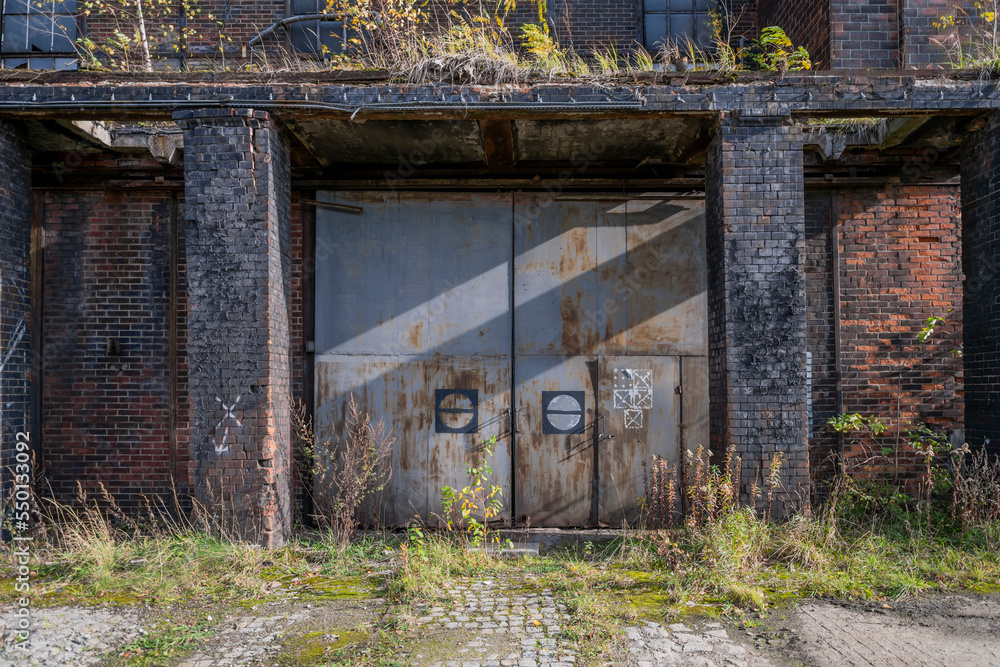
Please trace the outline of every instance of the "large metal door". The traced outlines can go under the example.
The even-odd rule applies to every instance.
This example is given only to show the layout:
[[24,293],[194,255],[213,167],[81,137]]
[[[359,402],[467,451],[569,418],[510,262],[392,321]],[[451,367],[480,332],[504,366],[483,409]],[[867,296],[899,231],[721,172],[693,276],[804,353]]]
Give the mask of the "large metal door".
[[[690,201],[554,201],[546,195],[518,195],[515,200],[515,233],[514,316],[516,433],[514,467],[516,512],[534,525],[576,526],[600,523],[615,525],[636,519],[638,499],[643,495],[643,464],[655,454],[677,463],[683,430],[688,437],[707,444],[707,310],[703,203]],[[683,393],[689,379],[691,392]]]
[[360,213],[319,207],[316,225],[316,421],[319,438],[335,441],[344,438],[347,403],[353,394],[362,411],[383,420],[396,438],[392,461],[392,478],[369,511],[366,521],[403,526],[416,516],[432,522],[439,511],[442,486],[462,487],[469,482],[467,471],[483,441],[495,434],[499,440],[492,460],[493,480],[510,497],[510,439],[511,335],[510,294],[512,237],[510,196],[389,193],[319,193],[323,200],[361,208]]
[[367,518],[391,525],[405,524],[415,515],[433,521],[443,485],[463,487],[477,448],[492,435],[498,435],[494,481],[504,488],[506,515],[530,516],[531,525],[576,526],[633,521],[642,489],[642,464],[656,454],[676,463],[684,433],[689,447],[708,443],[707,320],[703,203],[694,200],[556,201],[550,195],[360,194],[320,193],[322,199],[361,208],[358,213],[322,208],[317,211],[316,274],[316,407],[318,431],[323,438],[343,438],[346,403],[353,394],[363,410],[386,421],[396,437],[392,481],[377,498]]

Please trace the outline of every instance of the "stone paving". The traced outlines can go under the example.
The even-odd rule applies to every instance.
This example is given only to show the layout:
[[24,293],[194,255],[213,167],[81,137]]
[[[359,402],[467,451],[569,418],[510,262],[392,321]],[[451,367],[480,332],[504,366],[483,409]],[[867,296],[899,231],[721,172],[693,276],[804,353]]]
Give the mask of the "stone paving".
[[[437,655],[422,655],[419,640],[403,664],[427,667],[577,667],[580,650],[564,633],[570,617],[566,604],[549,589],[534,589],[530,581],[497,579],[459,581],[441,597],[449,600],[417,606],[422,615],[415,619],[416,635],[440,639]],[[10,644],[14,619],[9,612],[4,617],[4,643],[0,650],[0,666],[31,665],[42,667],[97,664],[122,645],[155,630],[154,626],[143,627],[138,610],[75,607],[37,609],[32,620],[32,648],[30,653],[21,653]],[[634,667],[770,667],[770,663],[732,640],[719,623],[664,625],[648,622],[626,629],[627,654],[609,655],[606,664]],[[294,603],[279,610],[265,607],[246,615],[224,620],[209,641],[179,662],[177,667],[224,667],[271,664],[282,648],[282,642],[297,631],[323,623],[328,608]]]
[[30,649],[26,651],[15,646],[13,629],[16,625],[16,619],[11,611],[6,611],[2,616],[3,641],[0,645],[0,666],[31,665],[46,667],[84,666],[99,663],[104,655],[122,643],[135,639],[145,633],[138,620],[138,615],[135,611],[80,607],[67,608],[32,609]]
[[306,608],[293,613],[274,616],[241,617],[228,624],[213,637],[212,647],[190,654],[177,667],[227,667],[235,665],[259,664],[266,656],[275,654],[280,650],[282,637],[299,623],[307,621],[313,613],[311,609]]
[[[429,663],[433,667],[572,667],[576,661],[576,649],[562,637],[563,626],[569,619],[565,604],[557,600],[551,590],[545,589],[536,592],[522,591],[523,583],[494,579],[475,582],[465,581],[447,592],[454,602],[448,605],[424,605],[425,615],[416,619],[416,624],[426,630],[469,630],[470,641],[457,650],[453,659]],[[418,661],[424,657],[418,654],[413,656]]]
[[653,622],[646,622],[640,627],[630,627],[626,628],[631,663],[641,667],[695,667],[771,667],[770,661],[750,653],[747,648],[733,641],[720,623],[706,623],[698,627],[677,623],[666,626]]

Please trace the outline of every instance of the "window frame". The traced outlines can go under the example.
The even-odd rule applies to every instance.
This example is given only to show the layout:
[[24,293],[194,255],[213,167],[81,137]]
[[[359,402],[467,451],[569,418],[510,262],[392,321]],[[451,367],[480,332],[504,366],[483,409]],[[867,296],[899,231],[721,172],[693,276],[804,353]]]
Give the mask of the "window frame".
[[[54,69],[58,70],[77,69],[80,54],[75,49],[64,51],[55,49],[56,41],[65,38],[71,46],[82,33],[79,17],[77,0],[0,0],[0,69]],[[23,17],[25,46],[28,50],[5,50],[6,26],[11,17]],[[47,17],[50,29],[40,34],[49,36],[50,48],[46,50],[31,50],[32,42],[32,30],[30,17],[40,15]],[[74,33],[59,35],[57,26],[65,26],[62,30],[66,30],[71,25]],[[38,9],[40,3],[45,7],[45,11]],[[14,11],[23,8],[24,11]]]
[[[699,30],[703,24],[699,22],[699,16],[709,16],[712,9],[712,0],[708,1],[708,10],[700,12],[697,7],[699,0],[662,0],[665,4],[665,10],[651,12],[646,9],[647,0],[637,0],[640,16],[640,38],[639,43],[650,53],[655,54],[657,49],[654,44],[648,42],[647,28],[648,24],[648,16],[665,16],[666,24],[664,37],[672,37],[676,35],[672,31],[672,15],[686,15],[691,17],[691,24],[694,30],[694,34],[689,36],[694,44],[706,50],[710,47],[709,40],[710,34],[699,35]],[[685,7],[679,10],[673,8],[678,4],[683,5],[690,4],[690,11]]]
[[[295,53],[302,55],[314,56],[322,58],[331,55],[345,53],[347,41],[347,26],[342,20],[336,21],[326,21],[318,20],[298,22],[285,26],[290,46]],[[327,53],[323,53],[323,25],[334,26],[340,33],[340,50],[330,48]],[[325,0],[307,0],[311,2],[315,1],[316,10],[309,12],[295,11],[295,5],[303,0],[288,0],[286,4],[286,16],[290,18],[323,13],[321,9],[325,4]],[[296,33],[300,31],[306,33],[314,44],[309,51],[301,50],[296,42]]]

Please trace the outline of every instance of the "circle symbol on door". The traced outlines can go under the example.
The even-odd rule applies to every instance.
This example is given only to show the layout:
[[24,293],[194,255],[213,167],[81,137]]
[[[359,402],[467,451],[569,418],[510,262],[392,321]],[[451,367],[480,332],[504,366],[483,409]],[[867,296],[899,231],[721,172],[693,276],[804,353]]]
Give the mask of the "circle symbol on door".
[[475,433],[479,430],[478,417],[479,399],[477,390],[449,389],[435,389],[435,432],[452,434],[469,433]]
[[542,391],[543,413],[543,434],[575,434],[584,432],[585,392],[581,391]]

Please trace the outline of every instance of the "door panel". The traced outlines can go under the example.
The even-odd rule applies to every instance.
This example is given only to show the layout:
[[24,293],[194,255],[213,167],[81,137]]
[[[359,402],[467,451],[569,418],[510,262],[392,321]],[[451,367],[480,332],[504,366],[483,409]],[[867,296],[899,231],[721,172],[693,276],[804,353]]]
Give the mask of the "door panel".
[[366,524],[403,525],[418,515],[422,521],[435,522],[443,485],[460,488],[471,482],[467,472],[483,442],[495,434],[499,438],[490,464],[494,471],[491,482],[500,485],[506,498],[510,498],[511,278],[512,229],[510,196],[391,193],[319,193],[319,198],[362,208],[359,214],[317,207],[316,278],[316,421],[319,438],[341,443],[347,431],[345,420],[349,398],[354,395],[362,412],[383,420],[396,438],[391,461],[392,477],[366,510]]
[[416,515],[431,523],[440,511],[441,486],[462,487],[470,481],[466,470],[485,441],[495,434],[499,439],[491,463],[505,499],[504,516],[528,515],[533,526],[581,526],[601,522],[614,525],[635,521],[644,464],[655,454],[677,463],[682,436],[690,449],[708,442],[707,308],[703,202],[684,200],[558,200],[546,194],[319,193],[320,199],[361,208],[359,213],[318,207],[316,229],[316,420],[319,437],[338,441],[345,436],[347,403],[353,395],[362,411],[384,421],[395,437],[391,479],[366,510],[367,523],[406,524]]
[[[616,525],[637,520],[639,499],[644,495],[643,466],[655,454],[677,463],[681,438],[682,355],[693,360],[686,374],[692,383],[691,410],[707,407],[707,399],[698,398],[707,388],[707,352],[707,281],[704,234],[704,203],[690,200],[555,201],[545,195],[518,195],[515,199],[514,277],[515,401],[518,423],[515,446],[515,493],[517,514],[531,516],[531,525],[574,526],[601,523]],[[554,433],[547,413],[552,398],[565,393],[567,402],[580,391],[587,396],[585,432],[569,434]],[[706,418],[693,435],[701,437]]]
[[648,465],[653,455],[661,456],[671,464],[677,463],[681,412],[680,397],[676,392],[680,385],[679,362],[678,357],[603,357],[600,366],[600,394],[602,413],[605,417],[602,423],[604,438],[599,448],[599,520],[609,525],[634,524],[638,516],[637,500],[646,494],[643,484],[643,464]]
[[590,523],[594,462],[594,444],[595,398],[592,371],[595,357],[518,356],[515,363],[516,393],[515,504],[518,517],[527,516],[533,526],[582,526]]

